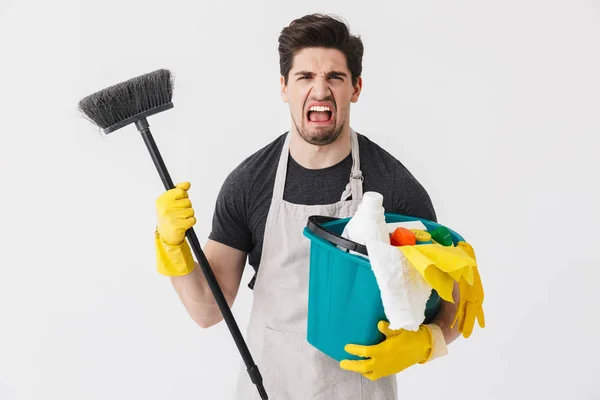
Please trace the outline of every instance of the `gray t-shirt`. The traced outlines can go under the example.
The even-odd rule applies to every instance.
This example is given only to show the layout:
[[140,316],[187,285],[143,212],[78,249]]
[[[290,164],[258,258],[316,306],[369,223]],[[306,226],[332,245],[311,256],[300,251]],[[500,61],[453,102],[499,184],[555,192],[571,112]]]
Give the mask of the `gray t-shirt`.
[[[257,271],[260,263],[265,225],[271,201],[277,167],[287,132],[244,160],[230,173],[224,182],[217,198],[212,228],[209,238],[248,253],[249,258],[248,263]],[[386,212],[396,213],[418,217],[436,221],[436,215],[428,193],[409,171],[394,157],[364,135],[358,134],[361,171],[364,177],[363,192],[374,191],[381,193],[384,199],[383,205]],[[338,202],[349,180],[352,163],[352,158],[350,153],[344,160],[328,168],[314,170],[306,169],[299,164],[289,155],[284,194],[284,200],[294,204],[316,205]],[[253,289],[254,277],[248,286]]]

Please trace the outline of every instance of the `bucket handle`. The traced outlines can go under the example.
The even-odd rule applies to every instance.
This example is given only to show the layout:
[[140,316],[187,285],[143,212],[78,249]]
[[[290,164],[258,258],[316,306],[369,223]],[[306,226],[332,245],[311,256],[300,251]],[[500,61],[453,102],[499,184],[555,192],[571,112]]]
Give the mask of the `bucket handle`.
[[322,227],[321,224],[338,220],[339,218],[317,215],[308,217],[307,228],[316,235],[328,241],[337,246],[347,250],[352,251],[368,256],[367,248],[363,245],[347,239],[337,234]]

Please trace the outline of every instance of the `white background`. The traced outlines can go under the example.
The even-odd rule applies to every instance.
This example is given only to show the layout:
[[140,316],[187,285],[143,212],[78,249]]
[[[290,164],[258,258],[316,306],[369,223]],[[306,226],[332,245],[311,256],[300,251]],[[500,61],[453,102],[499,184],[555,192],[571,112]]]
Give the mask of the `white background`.
[[[289,111],[279,98],[278,34],[292,19],[314,11],[340,14],[364,40],[364,89],[359,102],[353,106],[352,126],[391,152],[407,166],[430,192],[440,221],[464,235],[476,248],[486,294],[484,305],[488,326],[450,345],[450,356],[406,371],[398,376],[402,399],[596,399],[600,328],[597,306],[600,259],[598,254],[600,109],[600,3],[596,1],[431,1],[384,3],[371,2],[186,1],[0,1],[0,218],[0,400],[52,399],[230,399],[241,359],[224,323],[203,331],[187,316],[167,278],[156,274],[154,254],[155,199],[163,187],[140,136],[132,126],[105,137],[76,113],[77,100],[104,87],[159,68],[170,68],[176,76],[175,108],[150,120],[152,130],[174,181],[191,180],[191,196],[198,220],[195,230],[203,244],[210,230],[215,198],[224,178],[239,162],[289,128]],[[251,297],[248,269],[233,311],[243,331],[246,327]]]

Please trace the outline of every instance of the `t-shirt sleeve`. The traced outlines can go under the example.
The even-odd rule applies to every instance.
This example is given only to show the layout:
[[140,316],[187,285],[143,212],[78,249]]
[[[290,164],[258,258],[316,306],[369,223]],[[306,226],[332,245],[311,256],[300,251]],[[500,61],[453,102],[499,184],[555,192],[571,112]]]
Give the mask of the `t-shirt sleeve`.
[[405,215],[422,218],[435,222],[437,222],[437,218],[433,204],[428,193],[419,181],[403,166],[395,173],[395,187],[408,189],[395,194],[395,204],[396,212]]
[[247,252],[251,251],[251,245],[252,241],[251,234],[247,221],[247,204],[248,200],[245,188],[245,182],[239,169],[236,169],[226,178],[217,196],[209,239],[219,242],[242,251]]

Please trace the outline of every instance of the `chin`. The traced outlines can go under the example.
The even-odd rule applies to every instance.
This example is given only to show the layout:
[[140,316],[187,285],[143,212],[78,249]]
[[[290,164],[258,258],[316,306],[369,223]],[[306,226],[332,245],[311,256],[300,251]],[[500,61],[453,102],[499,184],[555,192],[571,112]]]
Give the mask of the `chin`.
[[341,132],[337,132],[333,132],[317,133],[312,133],[300,132],[301,137],[310,144],[322,146],[330,144],[334,142],[339,136]]
[[317,128],[305,125],[300,129],[298,131],[301,137],[308,143],[313,145],[322,146],[328,145],[336,141],[341,134],[343,126],[337,127],[338,126]]

